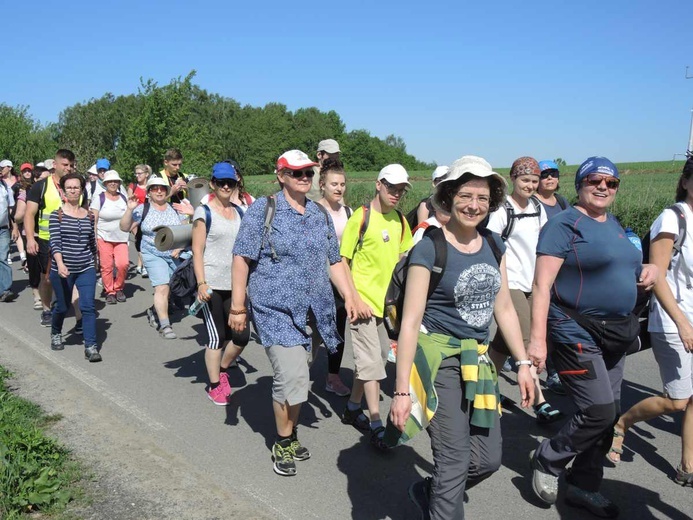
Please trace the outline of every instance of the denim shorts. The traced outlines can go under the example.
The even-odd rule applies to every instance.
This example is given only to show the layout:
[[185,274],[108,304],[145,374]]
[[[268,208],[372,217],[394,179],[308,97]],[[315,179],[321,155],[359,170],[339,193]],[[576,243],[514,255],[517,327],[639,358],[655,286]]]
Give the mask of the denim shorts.
[[173,272],[181,261],[170,257],[161,257],[143,251],[142,256],[143,262],[149,276],[152,287],[155,287],[168,284],[171,276]]

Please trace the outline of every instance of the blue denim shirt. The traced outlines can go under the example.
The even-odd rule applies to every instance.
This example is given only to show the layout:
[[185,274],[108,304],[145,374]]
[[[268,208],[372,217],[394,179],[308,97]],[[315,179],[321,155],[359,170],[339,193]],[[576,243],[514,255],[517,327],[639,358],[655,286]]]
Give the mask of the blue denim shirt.
[[[276,213],[269,233],[264,237],[264,211],[268,200],[263,197],[253,203],[243,216],[232,254],[251,259],[248,286],[248,292],[254,324],[263,346],[281,345],[288,347],[302,345],[310,351],[310,337],[306,330],[308,310],[312,310],[316,319],[318,331],[328,349],[335,350],[341,339],[336,329],[335,304],[329,277],[328,264],[335,264],[341,260],[338,241],[332,221],[311,201],[307,199],[305,212],[303,216],[288,204],[282,191],[276,196]],[[273,260],[270,242],[277,256]]]

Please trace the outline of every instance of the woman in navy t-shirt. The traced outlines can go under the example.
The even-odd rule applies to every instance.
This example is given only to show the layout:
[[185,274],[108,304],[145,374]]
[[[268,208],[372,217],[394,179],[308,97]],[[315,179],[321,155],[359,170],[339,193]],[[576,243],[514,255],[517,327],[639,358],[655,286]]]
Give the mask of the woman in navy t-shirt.
[[603,460],[610,446],[614,423],[619,413],[619,402],[627,342],[623,342],[623,352],[608,350],[575,320],[595,318],[602,322],[630,316],[636,300],[638,286],[651,288],[656,278],[656,266],[642,266],[642,254],[629,240],[620,224],[607,210],[614,200],[620,182],[617,167],[605,157],[591,157],[583,163],[576,174],[575,185],[578,196],[577,204],[553,217],[543,228],[539,238],[533,295],[532,327],[528,353],[535,363],[542,367],[546,358],[547,320],[550,338],[554,345],[553,360],[560,378],[579,409],[554,437],[541,443],[532,458],[532,485],[537,496],[546,503],[553,504],[557,497],[558,478],[570,461],[574,461],[567,479],[566,502],[571,505],[586,508],[598,516],[612,518],[618,515],[618,507],[599,493],[603,472]]

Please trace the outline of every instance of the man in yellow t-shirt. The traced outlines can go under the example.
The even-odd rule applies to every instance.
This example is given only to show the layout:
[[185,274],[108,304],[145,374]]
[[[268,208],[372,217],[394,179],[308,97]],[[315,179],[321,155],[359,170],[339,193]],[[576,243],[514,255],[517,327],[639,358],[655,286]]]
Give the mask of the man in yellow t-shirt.
[[[360,316],[369,316],[349,325],[355,364],[355,377],[352,392],[342,418],[343,423],[352,425],[365,432],[370,430],[371,442],[377,449],[387,449],[383,441],[384,427],[379,413],[380,381],[386,377],[385,366],[390,343],[383,324],[384,298],[395,266],[402,255],[413,246],[411,231],[407,222],[395,207],[410,185],[406,171],[400,164],[391,164],[381,170],[376,183],[376,195],[365,210],[363,206],[356,210],[347,223],[342,238],[340,251],[342,256],[350,261],[353,280],[359,299]],[[370,419],[365,416],[360,403],[365,393]],[[361,231],[365,226],[365,232],[361,235]]]

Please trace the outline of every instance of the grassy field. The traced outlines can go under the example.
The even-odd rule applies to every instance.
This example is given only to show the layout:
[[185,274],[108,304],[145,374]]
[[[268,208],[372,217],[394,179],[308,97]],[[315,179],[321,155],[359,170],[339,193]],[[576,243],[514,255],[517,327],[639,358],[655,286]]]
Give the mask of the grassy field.
[[[622,185],[611,210],[624,225],[632,227],[638,235],[643,236],[662,209],[673,203],[676,184],[683,166],[684,161],[662,161],[658,162],[623,163],[617,164],[621,175]],[[347,204],[353,207],[366,203],[373,197],[374,182],[379,172],[348,172]],[[400,207],[405,213],[415,206],[419,201],[431,192],[430,171],[410,171],[411,190],[400,203]],[[246,186],[248,191],[255,196],[264,196],[275,192],[279,189],[274,175],[246,177]],[[572,201],[576,198],[573,184],[574,174],[579,165],[570,165],[563,168],[561,193]],[[500,168],[496,170],[507,177],[509,168]]]

